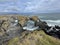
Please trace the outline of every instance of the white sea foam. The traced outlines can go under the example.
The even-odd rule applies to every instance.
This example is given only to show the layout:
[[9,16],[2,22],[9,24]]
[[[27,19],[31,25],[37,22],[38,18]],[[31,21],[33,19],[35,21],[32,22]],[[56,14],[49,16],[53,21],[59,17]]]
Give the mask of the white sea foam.
[[59,25],[60,27],[60,20],[44,20],[42,21],[46,21],[49,26]]
[[49,22],[60,23],[60,20],[43,20]]

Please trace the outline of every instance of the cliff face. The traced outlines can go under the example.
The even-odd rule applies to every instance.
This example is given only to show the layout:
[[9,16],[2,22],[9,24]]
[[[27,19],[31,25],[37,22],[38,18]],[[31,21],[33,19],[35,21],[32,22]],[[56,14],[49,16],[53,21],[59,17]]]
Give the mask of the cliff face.
[[[10,15],[12,16],[0,16],[0,45],[59,45],[60,44],[60,40],[56,38],[50,36],[46,34],[46,33],[49,28],[50,30],[50,28],[47,24],[46,22],[43,22],[36,16],[29,17],[25,16],[14,16]],[[28,30],[30,29],[26,30],[28,29],[23,29],[24,26],[27,26],[27,21],[28,23],[29,24],[28,20],[29,22],[29,20],[34,22],[33,27],[31,24],[32,28],[35,28],[34,30],[32,31]],[[37,29],[34,27],[37,27],[38,25],[38,29]],[[27,27],[29,28],[30,26]],[[44,32],[45,30],[46,32]],[[43,30],[42,31],[42,29],[43,29]],[[51,32],[51,34],[52,34],[52,33]],[[60,34],[60,33],[59,32],[59,34]]]

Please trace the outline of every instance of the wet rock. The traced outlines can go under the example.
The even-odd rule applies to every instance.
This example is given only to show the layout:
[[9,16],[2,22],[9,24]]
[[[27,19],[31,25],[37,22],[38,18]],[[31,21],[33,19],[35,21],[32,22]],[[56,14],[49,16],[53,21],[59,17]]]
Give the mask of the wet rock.
[[60,29],[60,26],[56,25],[55,26],[56,29]]
[[46,22],[38,21],[40,22],[35,22],[35,26],[39,26],[39,28],[44,30],[49,28],[49,27]]
[[60,29],[56,28],[56,26],[51,26],[48,30],[46,29],[45,31],[47,34],[57,38],[60,38]]
[[30,20],[34,21],[36,23],[33,25],[38,26],[39,26],[39,29],[43,29],[43,30],[47,29],[48,30],[50,28],[46,22],[45,21],[41,21],[37,16],[34,16],[30,17]]
[[36,16],[32,16],[31,18],[30,16],[30,20],[33,20],[35,22],[35,26],[39,26],[39,28],[44,29],[45,29],[45,28],[47,25],[47,23],[42,21]]

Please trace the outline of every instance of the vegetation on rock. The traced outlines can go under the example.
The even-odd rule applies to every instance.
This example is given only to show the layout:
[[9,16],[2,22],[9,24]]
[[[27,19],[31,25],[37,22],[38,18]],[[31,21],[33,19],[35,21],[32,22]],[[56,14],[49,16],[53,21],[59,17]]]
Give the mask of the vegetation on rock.
[[7,45],[60,45],[60,40],[56,38],[50,36],[46,34],[42,31],[35,31],[28,33],[26,32],[27,31],[23,32],[21,37],[16,37],[12,39],[9,41],[8,41]]
[[[51,27],[49,27],[46,22],[42,22],[37,16],[27,17],[27,16],[17,16],[16,14],[15,16],[9,15],[9,16],[0,16],[0,45],[60,45],[60,39],[56,38],[52,36],[50,36],[46,34],[51,34],[52,35],[52,34],[55,36],[57,35],[59,37],[60,34],[60,30],[59,29],[60,29],[60,27],[59,26],[56,26],[56,28],[59,28],[58,31],[57,30],[53,30],[53,28],[52,29],[53,31],[50,30],[48,29],[51,29]],[[22,28],[27,25],[26,24],[30,20],[34,22],[34,27],[38,26],[38,30],[30,31],[29,30],[25,30]],[[47,31],[50,31],[50,32],[47,32]],[[54,35],[55,33],[56,35]],[[42,29],[44,29],[42,30]],[[29,27],[29,26],[28,26]],[[32,27],[33,27],[33,26]],[[46,33],[47,32],[47,33]],[[52,33],[51,33],[52,32]]]

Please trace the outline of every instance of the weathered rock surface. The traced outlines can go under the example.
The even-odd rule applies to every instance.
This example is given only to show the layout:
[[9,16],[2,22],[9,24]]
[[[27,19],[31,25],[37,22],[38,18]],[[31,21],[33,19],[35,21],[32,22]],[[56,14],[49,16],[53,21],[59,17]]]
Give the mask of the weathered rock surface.
[[21,16],[19,17],[18,15],[19,23],[21,24],[22,28],[29,19],[29,17],[25,16]]
[[32,20],[36,22],[39,22],[40,20],[37,16],[34,16],[30,17],[30,20]]
[[[32,40],[34,40],[35,41],[35,37],[32,35],[33,33],[36,29],[37,31],[43,30],[46,33],[49,35],[60,38],[60,27],[59,26],[56,26],[52,28],[52,27],[49,27],[45,21],[41,21],[37,16],[27,17],[27,16],[2,16],[0,17],[0,45],[4,44],[3,45],[8,45],[6,44],[8,41],[13,38],[18,37],[21,38],[20,36],[22,36],[22,41],[24,37],[24,41],[28,41],[26,40],[26,35],[28,35],[27,37],[29,37],[30,33],[32,38],[33,37]],[[34,33],[34,35],[36,36],[36,39],[38,37],[37,41],[39,39],[40,36],[38,36],[40,34]],[[28,29],[26,29],[25,30],[23,29],[24,26],[27,27]],[[29,28],[30,28],[30,30],[32,30],[33,29],[34,31],[29,31]],[[27,39],[29,39],[29,41],[32,41],[30,40],[31,38],[27,38]],[[32,42],[28,42],[33,44]],[[22,35],[22,33],[25,33]],[[35,34],[37,34],[37,36]],[[38,27],[38,28],[35,28]],[[25,35],[23,36],[23,35]],[[3,18],[2,18],[3,17]],[[38,29],[38,30],[37,29]],[[41,32],[40,32],[41,33]],[[32,33],[32,34],[31,33]],[[29,34],[29,35],[28,35]],[[42,36],[41,36],[42,37]],[[44,38],[43,38],[44,39]],[[21,40],[20,40],[21,41]],[[44,41],[43,41],[44,42]],[[23,42],[24,43],[24,42]],[[34,43],[35,43],[35,42]],[[47,43],[47,42],[46,42]],[[34,45],[35,45],[35,44]]]
[[52,26],[48,29],[50,30],[46,30],[46,34],[47,32],[48,34],[57,38],[60,38],[60,31],[59,26],[56,27],[55,25],[54,27]]
[[10,26],[9,24],[7,31],[5,32],[12,37],[19,35],[19,33],[22,33],[22,27],[19,23],[19,21],[20,20],[16,19],[16,17],[12,17],[9,21]]
[[4,23],[0,23],[1,25],[0,30],[1,28],[0,33],[0,44],[9,40],[12,38],[17,37],[15,36],[20,36],[23,30],[22,31],[22,27],[19,23],[18,19],[15,18],[17,17],[9,17],[8,20],[5,20]]
[[24,30],[35,31],[33,30],[38,30],[39,28],[39,26],[35,26],[35,22],[31,20],[28,20],[23,28]]

